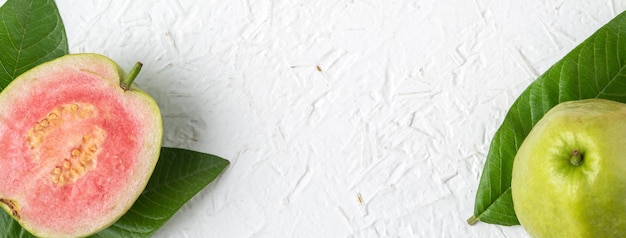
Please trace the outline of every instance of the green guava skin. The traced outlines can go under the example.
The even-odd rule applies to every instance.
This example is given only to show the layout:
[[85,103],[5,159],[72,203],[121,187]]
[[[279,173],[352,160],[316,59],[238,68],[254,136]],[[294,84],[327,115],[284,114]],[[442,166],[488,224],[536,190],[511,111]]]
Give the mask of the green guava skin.
[[549,111],[533,128],[520,147],[514,159],[511,185],[514,208],[520,223],[531,236],[537,238],[551,237],[555,238],[562,237],[572,238],[579,237],[626,237],[626,104],[602,99],[587,99],[561,103]]

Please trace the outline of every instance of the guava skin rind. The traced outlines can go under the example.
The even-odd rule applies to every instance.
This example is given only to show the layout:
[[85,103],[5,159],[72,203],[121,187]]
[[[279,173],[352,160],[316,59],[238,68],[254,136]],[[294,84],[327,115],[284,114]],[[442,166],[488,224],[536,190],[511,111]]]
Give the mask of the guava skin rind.
[[[162,133],[162,121],[158,105],[150,96],[133,85],[127,90],[120,88],[120,82],[127,76],[116,63],[107,57],[96,54],[70,54],[38,66],[21,75],[10,83],[0,94],[0,172],[0,205],[29,232],[40,237],[84,237],[97,232],[111,225],[129,209],[144,189],[153,171],[159,156]],[[73,134],[85,128],[97,128],[89,132],[101,135],[96,155],[92,157],[98,161],[91,169],[65,184],[54,184],[49,172],[63,164],[63,152],[70,157],[70,151],[56,151],[55,148],[73,148],[60,142],[75,141],[81,137]],[[33,155],[24,153],[30,149],[23,139],[27,131],[24,127],[32,127],[34,122],[46,116],[49,111],[56,112],[70,105],[78,105],[89,105],[95,112],[75,122],[70,120],[64,125],[47,134],[47,140],[41,146],[41,155],[60,155],[60,162],[45,156],[35,159]],[[59,103],[66,103],[62,108]]]
[[[521,145],[514,159],[511,186],[515,212],[521,224],[528,233],[534,238],[553,237],[626,237],[626,104],[602,99],[586,99],[561,103],[549,110],[532,129]],[[570,161],[576,150],[582,155],[581,163],[576,165]]]

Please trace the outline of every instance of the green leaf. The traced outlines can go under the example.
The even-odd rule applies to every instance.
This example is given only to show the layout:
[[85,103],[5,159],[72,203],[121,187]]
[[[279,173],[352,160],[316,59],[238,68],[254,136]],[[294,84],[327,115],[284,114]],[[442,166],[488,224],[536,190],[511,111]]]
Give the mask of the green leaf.
[[67,39],[63,23],[54,1],[50,0],[8,0],[0,9],[0,89],[6,87],[13,79],[29,69],[40,64],[64,55],[68,53],[68,48]]
[[161,155],[154,172],[145,190],[129,211],[117,222],[110,227],[92,237],[149,237],[180,209],[190,199],[212,181],[229,165],[228,161],[213,155],[182,149],[162,147]]
[[35,237],[29,233],[25,230],[14,220],[13,220],[11,216],[4,212],[0,212],[0,237],[23,238],[28,238]]
[[[168,220],[190,199],[212,181],[229,165],[228,161],[216,156],[183,149],[162,147],[161,154],[151,178],[144,191],[128,212],[115,223],[92,237],[149,237]],[[23,228],[5,212],[1,212],[0,221],[0,231],[4,231],[1,237],[12,237],[29,238],[34,237]]]
[[476,196],[474,215],[467,221],[471,224],[479,220],[488,223],[504,225],[514,225],[519,224],[514,211],[510,188],[512,168],[514,157],[519,147],[532,128],[547,111],[560,102],[590,98],[602,98],[626,103],[626,13],[622,13],[608,23],[575,48],[538,78],[526,89],[522,93],[509,110],[502,124],[495,134],[491,144]]

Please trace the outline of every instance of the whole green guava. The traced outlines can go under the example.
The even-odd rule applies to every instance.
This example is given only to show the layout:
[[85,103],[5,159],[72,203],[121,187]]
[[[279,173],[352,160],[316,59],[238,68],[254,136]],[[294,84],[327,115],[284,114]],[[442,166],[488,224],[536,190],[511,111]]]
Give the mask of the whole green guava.
[[549,237],[553,238],[560,237],[626,237],[626,104],[602,99],[586,99],[561,103],[548,111],[533,128],[520,147],[514,159],[511,185],[514,208],[520,223],[531,236],[536,238]]

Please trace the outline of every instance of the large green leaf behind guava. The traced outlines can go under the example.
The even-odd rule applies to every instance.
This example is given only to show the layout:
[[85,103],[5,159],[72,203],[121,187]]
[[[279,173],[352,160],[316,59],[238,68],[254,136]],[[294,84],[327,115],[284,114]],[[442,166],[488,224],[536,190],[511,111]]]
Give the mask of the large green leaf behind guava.
[[474,212],[473,216],[467,221],[471,224],[479,221],[503,225],[515,225],[519,224],[514,211],[511,193],[511,177],[513,162],[517,150],[531,129],[546,112],[560,102],[590,98],[602,98],[626,103],[626,13],[622,13],[606,24],[575,48],[538,78],[526,89],[522,93],[509,110],[502,124],[493,137],[477,193]]

